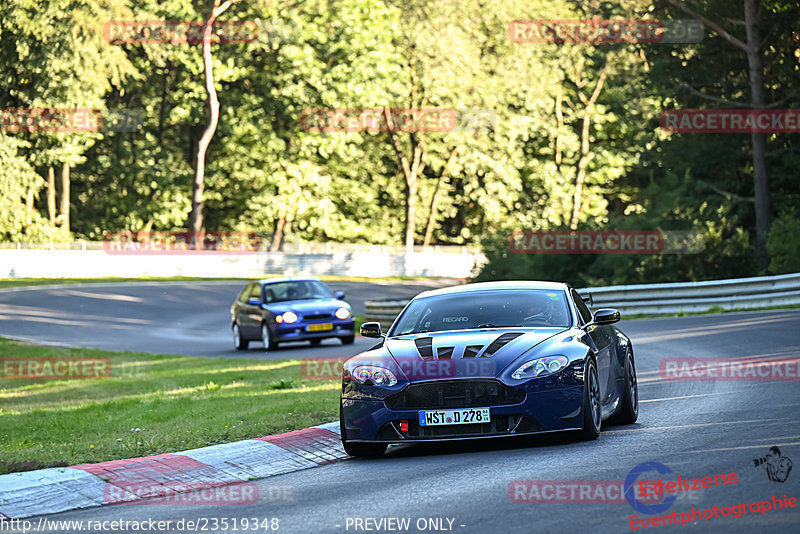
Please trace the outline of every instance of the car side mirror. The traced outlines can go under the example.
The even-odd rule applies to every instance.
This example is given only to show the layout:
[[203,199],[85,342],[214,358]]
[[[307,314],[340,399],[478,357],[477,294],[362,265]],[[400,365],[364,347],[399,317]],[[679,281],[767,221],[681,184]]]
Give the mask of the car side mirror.
[[595,312],[594,317],[593,323],[599,325],[606,325],[615,323],[620,321],[620,312],[615,309],[600,309]]
[[344,299],[345,295],[345,292],[343,291],[336,291],[335,294],[334,293],[336,299]]
[[369,338],[379,338],[383,337],[381,330],[380,322],[366,322],[361,325],[360,330],[361,336]]
[[249,298],[247,302],[249,305],[258,306],[262,303],[261,302],[259,299],[255,298]]

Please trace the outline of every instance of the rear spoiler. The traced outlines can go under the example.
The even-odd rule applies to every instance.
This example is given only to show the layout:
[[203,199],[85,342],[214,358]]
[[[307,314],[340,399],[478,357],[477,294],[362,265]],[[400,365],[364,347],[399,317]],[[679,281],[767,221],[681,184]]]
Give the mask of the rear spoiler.
[[593,299],[592,294],[588,293],[585,295],[581,295],[582,301],[588,305],[588,306],[592,306],[593,304]]

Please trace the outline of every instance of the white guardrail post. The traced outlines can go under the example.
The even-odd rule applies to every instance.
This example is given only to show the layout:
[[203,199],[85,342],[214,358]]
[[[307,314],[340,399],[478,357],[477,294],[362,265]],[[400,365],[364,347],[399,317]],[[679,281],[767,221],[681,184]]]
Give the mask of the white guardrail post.
[[[581,294],[591,293],[593,300],[592,308],[617,308],[624,314],[634,315],[643,314],[675,314],[683,312],[702,312],[718,309],[722,310],[759,308],[788,305],[800,305],[800,273],[782,275],[710,281],[629,285],[578,289]],[[408,302],[404,300],[366,301],[366,321],[379,321],[384,332]]]

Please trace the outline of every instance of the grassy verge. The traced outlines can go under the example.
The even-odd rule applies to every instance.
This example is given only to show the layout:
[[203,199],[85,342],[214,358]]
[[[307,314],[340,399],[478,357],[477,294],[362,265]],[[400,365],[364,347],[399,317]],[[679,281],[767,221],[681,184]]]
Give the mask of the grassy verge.
[[[229,278],[188,277],[139,277],[135,278],[119,277],[77,278],[6,278],[0,279],[0,288],[57,284],[111,283],[126,282],[203,281],[245,281],[255,279],[251,277]],[[368,277],[323,276],[318,276],[322,281],[373,282],[396,282],[420,280],[431,280],[431,277],[414,277],[410,276]],[[271,278],[281,276],[282,275],[265,275],[261,278]]]
[[111,377],[99,380],[8,380],[5,370],[0,388],[0,473],[161,454],[288,431],[337,420],[340,381],[303,379],[300,360],[265,360],[162,356],[138,353],[46,347],[20,343],[0,338],[0,356],[32,357],[77,356],[110,358]]

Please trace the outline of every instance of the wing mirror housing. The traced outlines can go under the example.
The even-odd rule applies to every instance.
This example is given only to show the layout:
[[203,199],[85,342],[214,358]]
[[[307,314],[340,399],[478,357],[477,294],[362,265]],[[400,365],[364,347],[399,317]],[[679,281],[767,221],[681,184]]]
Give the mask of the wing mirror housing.
[[594,315],[593,323],[599,325],[607,325],[615,323],[620,321],[620,312],[616,309],[612,309],[609,308],[605,309],[600,309],[595,312]]
[[384,336],[381,331],[381,327],[379,322],[366,322],[361,325],[360,330],[360,335],[367,338],[380,338]]
[[261,305],[261,301],[259,299],[255,298],[250,298],[247,303],[250,305],[256,306],[260,306]]
[[345,298],[345,292],[343,291],[336,291],[334,294],[335,298],[340,300]]

